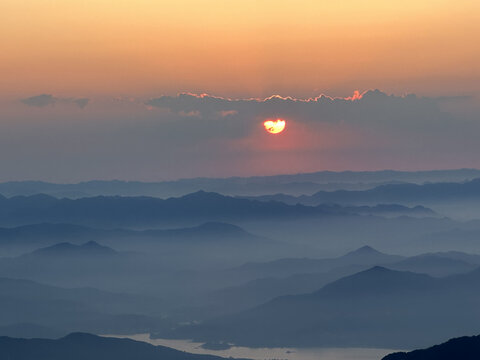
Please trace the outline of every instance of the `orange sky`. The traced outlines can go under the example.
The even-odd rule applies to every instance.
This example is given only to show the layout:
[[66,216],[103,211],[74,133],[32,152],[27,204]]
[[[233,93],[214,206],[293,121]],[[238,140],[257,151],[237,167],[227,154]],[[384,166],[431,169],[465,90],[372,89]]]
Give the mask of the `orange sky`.
[[0,74],[0,96],[15,98],[43,93],[50,93],[66,96],[145,96],[176,93],[180,91],[205,92],[227,96],[264,96],[276,94],[304,97],[324,92],[333,95],[348,95],[355,89],[379,88],[387,92],[427,94],[450,94],[478,92],[480,76],[480,47],[475,45],[480,33],[480,2],[475,0],[444,1],[440,0],[368,1],[349,0],[337,1],[246,1],[203,0],[180,1],[139,0],[133,1],[107,0],[2,0],[0,7]]

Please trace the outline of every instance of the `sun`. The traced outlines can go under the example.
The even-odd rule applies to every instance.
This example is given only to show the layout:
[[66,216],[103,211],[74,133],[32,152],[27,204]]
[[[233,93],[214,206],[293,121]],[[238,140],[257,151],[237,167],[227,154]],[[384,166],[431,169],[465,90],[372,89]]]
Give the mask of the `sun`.
[[266,120],[263,124],[265,128],[266,131],[272,134],[276,134],[280,133],[284,130],[286,125],[286,121],[282,119],[278,119],[274,120]]

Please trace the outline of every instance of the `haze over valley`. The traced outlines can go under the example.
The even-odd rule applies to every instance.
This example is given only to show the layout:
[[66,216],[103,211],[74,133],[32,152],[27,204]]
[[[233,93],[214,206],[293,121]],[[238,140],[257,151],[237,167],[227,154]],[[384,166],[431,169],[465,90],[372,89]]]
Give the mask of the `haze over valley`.
[[[147,332],[154,339],[193,339],[215,352],[218,344],[250,347],[411,349],[428,346],[452,337],[475,334],[477,323],[477,286],[480,268],[480,250],[476,234],[480,234],[480,221],[449,218],[434,206],[439,201],[453,205],[475,197],[475,180],[468,177],[471,172],[461,170],[442,172],[449,175],[448,181],[398,185],[392,177],[390,185],[373,186],[371,190],[335,190],[321,193],[330,201],[322,202],[320,195],[244,197],[201,191],[165,199],[143,195],[129,196],[101,192],[92,197],[70,198],[27,192],[1,198],[0,258],[1,316],[0,331],[4,336],[56,338],[75,332],[129,336]],[[420,179],[424,173],[402,173],[402,178]],[[356,172],[349,177],[339,174],[345,181],[355,185]],[[372,173],[368,176],[376,181],[385,175]],[[450,178],[466,176],[455,183]]]

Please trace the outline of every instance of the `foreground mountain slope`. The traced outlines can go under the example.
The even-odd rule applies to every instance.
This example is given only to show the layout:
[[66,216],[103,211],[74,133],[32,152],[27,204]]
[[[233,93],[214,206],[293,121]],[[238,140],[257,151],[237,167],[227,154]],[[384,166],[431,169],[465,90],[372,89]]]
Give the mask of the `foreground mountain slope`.
[[441,344],[425,349],[408,352],[400,352],[387,355],[381,360],[459,360],[476,360],[480,359],[480,335],[476,336],[455,338]]
[[154,346],[149,344],[128,339],[109,338],[97,336],[85,333],[73,333],[58,340],[38,339],[21,339],[6,337],[0,337],[0,349],[3,359],[14,360],[26,360],[37,359],[60,360],[130,360],[134,359],[141,360],[219,360],[224,359],[219,357],[210,355],[200,355],[188,353],[161,346]]

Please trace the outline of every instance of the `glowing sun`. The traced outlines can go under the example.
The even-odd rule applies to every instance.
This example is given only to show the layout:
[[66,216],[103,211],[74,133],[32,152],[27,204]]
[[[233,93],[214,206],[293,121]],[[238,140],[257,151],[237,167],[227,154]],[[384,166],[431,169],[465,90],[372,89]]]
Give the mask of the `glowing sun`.
[[284,130],[286,125],[286,121],[282,119],[278,119],[274,120],[267,120],[264,122],[264,126],[266,131],[272,134],[276,134],[280,133]]

